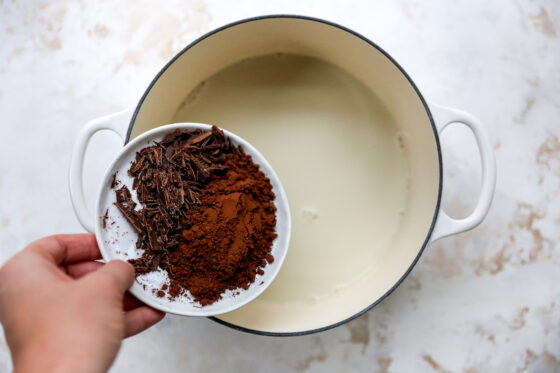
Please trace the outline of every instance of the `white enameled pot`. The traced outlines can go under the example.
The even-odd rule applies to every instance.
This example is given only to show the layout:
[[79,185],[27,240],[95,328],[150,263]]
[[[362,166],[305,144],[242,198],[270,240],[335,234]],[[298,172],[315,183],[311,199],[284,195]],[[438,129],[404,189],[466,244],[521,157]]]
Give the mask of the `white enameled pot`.
[[[259,148],[277,172],[288,195],[292,217],[292,236],[289,253],[277,279],[260,297],[242,308],[215,318],[220,323],[245,331],[269,335],[296,335],[317,332],[345,323],[379,303],[399,285],[415,265],[426,246],[438,239],[474,228],[483,220],[489,210],[494,191],[496,172],[494,157],[483,124],[471,114],[427,102],[401,66],[376,44],[347,28],[322,20],[298,16],[275,15],[249,19],[230,24],[204,35],[177,54],[154,79],[135,108],[90,122],[83,130],[75,148],[71,169],[70,187],[76,214],[86,229],[93,231],[88,224],[90,214],[75,187],[88,139],[98,130],[109,129],[120,135],[125,143],[152,128],[174,122],[199,122],[217,125],[240,135]],[[470,215],[462,219],[452,219],[440,208],[443,180],[439,133],[450,123],[460,123],[470,128],[475,135],[482,162],[482,182],[478,202]]]

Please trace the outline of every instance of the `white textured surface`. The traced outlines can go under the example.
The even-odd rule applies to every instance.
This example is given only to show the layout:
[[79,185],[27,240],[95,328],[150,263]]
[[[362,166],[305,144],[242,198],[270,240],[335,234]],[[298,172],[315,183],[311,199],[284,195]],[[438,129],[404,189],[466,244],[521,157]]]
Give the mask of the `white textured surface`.
[[[55,232],[81,232],[69,203],[66,176],[71,146],[82,123],[133,104],[159,68],[182,46],[210,29],[244,17],[270,13],[297,13],[325,18],[353,28],[380,44],[403,65],[429,100],[473,112],[485,122],[494,141],[499,171],[495,202],[485,223],[471,232],[440,241],[428,248],[413,272],[396,292],[371,312],[344,326],[317,335],[280,339],[243,334],[203,319],[168,317],[156,327],[124,343],[113,372],[257,371],[284,372],[376,371],[397,372],[511,372],[518,371],[545,372],[560,371],[560,229],[560,7],[553,1],[397,1],[389,2],[263,1],[227,1],[223,0],[87,2],[73,1],[40,2],[0,0],[0,130],[0,263],[25,246],[29,241]],[[459,128],[446,132],[445,204],[453,215],[465,214],[475,199],[479,175],[473,140],[465,129]],[[116,139],[99,135],[89,161],[94,176],[113,155],[101,155],[101,149],[115,145]],[[11,365],[5,342],[0,337],[0,372],[9,371]]]

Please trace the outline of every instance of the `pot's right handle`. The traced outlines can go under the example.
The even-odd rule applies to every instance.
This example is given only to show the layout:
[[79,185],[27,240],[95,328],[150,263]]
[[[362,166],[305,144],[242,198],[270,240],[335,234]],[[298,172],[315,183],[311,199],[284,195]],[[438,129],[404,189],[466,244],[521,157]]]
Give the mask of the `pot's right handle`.
[[465,125],[470,128],[476,139],[481,158],[482,180],[479,199],[474,209],[470,215],[462,219],[456,219],[452,218],[440,207],[436,224],[429,242],[433,242],[444,237],[469,230],[479,225],[486,216],[489,210],[494,194],[496,179],[496,165],[492,147],[483,124],[480,120],[468,113],[455,109],[434,104],[430,104],[430,109],[439,135],[450,123],[460,123]]
[[83,164],[86,151],[92,136],[99,131],[104,130],[109,130],[117,134],[124,142],[126,135],[126,130],[132,114],[132,108],[119,112],[95,119],[89,122],[82,128],[74,145],[71,158],[69,174],[69,183],[70,195],[76,216],[83,227],[91,233],[95,232],[93,212],[88,211],[84,195],[83,184]]

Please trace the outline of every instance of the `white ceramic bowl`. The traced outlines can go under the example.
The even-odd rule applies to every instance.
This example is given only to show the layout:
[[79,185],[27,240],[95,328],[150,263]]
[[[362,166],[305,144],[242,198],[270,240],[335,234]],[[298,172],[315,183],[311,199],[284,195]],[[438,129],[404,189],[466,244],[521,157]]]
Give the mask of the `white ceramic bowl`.
[[[270,179],[275,197],[277,225],[276,230],[278,237],[273,241],[272,254],[275,260],[264,268],[264,275],[257,275],[255,282],[248,289],[228,290],[220,300],[203,307],[186,295],[170,300],[167,296],[159,297],[155,294],[168,279],[167,272],[162,270],[138,276],[130,292],[143,302],[157,309],[171,313],[190,316],[212,316],[232,311],[250,302],[260,295],[271,283],[279,272],[286,255],[290,238],[290,215],[287,197],[275,172],[260,152],[246,141],[233,133],[223,130],[235,146],[241,145],[247,155],[251,155],[255,163],[259,165],[261,171]],[[161,141],[165,135],[175,130],[199,129],[210,130],[212,126],[196,123],[178,123],[158,127],[144,133],[126,145],[110,165],[103,178],[96,204],[94,226],[96,236],[103,258],[108,261],[117,259],[124,260],[139,257],[143,251],[136,248],[137,233],[114,204],[116,200],[115,192],[111,187],[113,175],[117,172],[117,180],[129,188],[136,202],[136,193],[132,188],[132,179],[127,172],[138,151],[147,146],[153,145],[154,141]],[[102,227],[103,215],[108,211],[106,228]]]

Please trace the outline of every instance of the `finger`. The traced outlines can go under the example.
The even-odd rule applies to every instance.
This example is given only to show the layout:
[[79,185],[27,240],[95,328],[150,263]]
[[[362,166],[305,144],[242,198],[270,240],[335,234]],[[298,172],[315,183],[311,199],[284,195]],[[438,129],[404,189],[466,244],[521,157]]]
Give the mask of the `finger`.
[[97,270],[105,264],[100,262],[94,261],[86,261],[84,262],[74,263],[65,266],[66,273],[72,278],[76,279],[80,278],[89,273]]
[[131,264],[120,260],[114,260],[107,263],[97,270],[84,277],[84,280],[93,282],[95,287],[101,284],[106,284],[109,280],[109,286],[116,289],[121,296],[132,286],[135,277],[134,268]]
[[[87,274],[95,271],[102,267],[104,263],[94,261],[90,262],[84,262],[72,264],[66,266],[66,271],[69,276],[74,279],[80,278]],[[146,305],[140,301],[128,292],[126,292],[123,301],[123,310],[128,311]]]
[[129,293],[126,293],[124,298],[123,301],[123,307],[124,311],[128,311],[141,307],[146,305]]
[[148,306],[143,306],[130,311],[125,313],[125,337],[129,337],[137,334],[147,329],[163,319],[165,313],[154,309]]
[[89,261],[101,259],[101,255],[94,234],[63,234],[46,237],[34,242],[28,246],[28,251],[38,254],[58,265],[83,261]]

